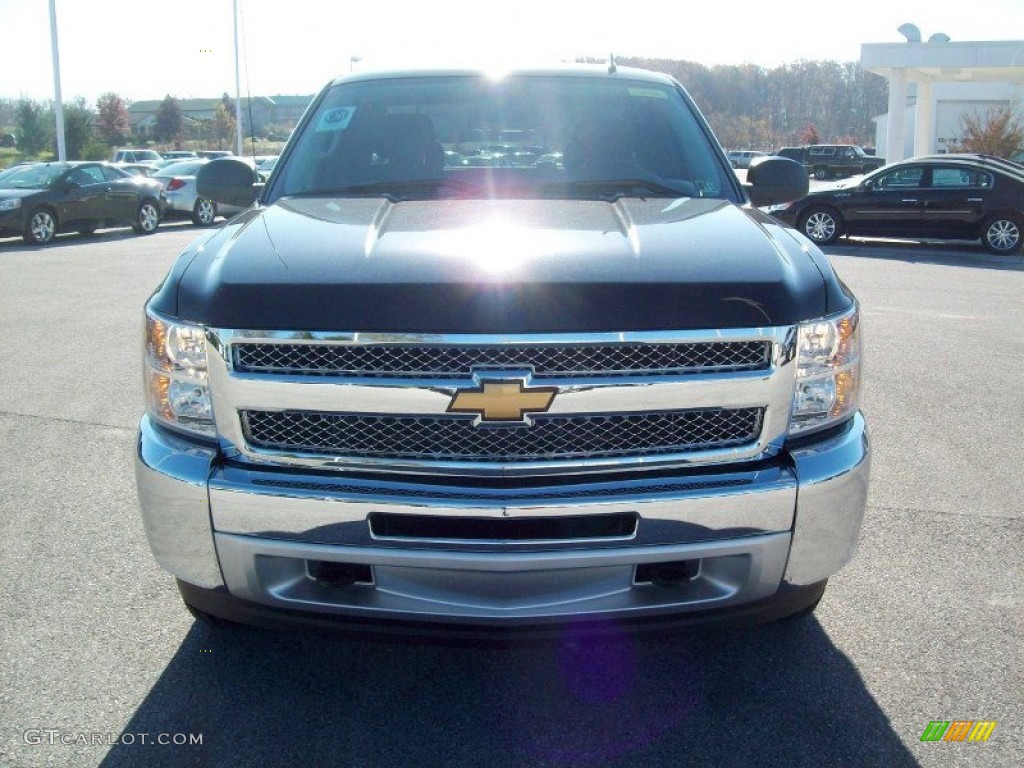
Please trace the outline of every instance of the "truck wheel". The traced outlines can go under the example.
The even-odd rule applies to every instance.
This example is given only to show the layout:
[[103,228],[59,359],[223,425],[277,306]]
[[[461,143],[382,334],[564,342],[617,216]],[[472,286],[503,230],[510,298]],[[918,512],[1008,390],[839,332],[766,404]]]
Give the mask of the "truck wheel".
[[210,627],[219,629],[224,628],[237,627],[242,626],[235,622],[210,614],[186,602],[184,604],[189,613],[197,620]]
[[1020,248],[1022,241],[1022,230],[1024,226],[1017,217],[1010,215],[992,215],[984,222],[982,230],[982,243],[988,251],[997,254],[1012,254]]
[[817,584],[820,585],[820,591],[815,599],[808,605],[787,616],[783,617],[782,621],[797,621],[813,614],[823,597],[827,584],[828,580],[827,578]]
[[193,210],[192,217],[192,222],[197,226],[208,226],[213,223],[217,215],[217,211],[216,204],[210,200],[200,198],[196,200]]
[[799,224],[800,231],[818,245],[827,245],[833,243],[842,233],[842,222],[840,216],[834,209],[823,206],[818,206],[810,209],[801,216]]
[[44,245],[53,241],[57,231],[57,221],[54,212],[44,206],[33,211],[30,216],[23,235],[24,242],[33,245]]
[[136,216],[136,220],[132,226],[133,230],[139,234],[153,234],[157,229],[160,222],[160,216],[158,206],[151,200],[144,200],[140,205]]
[[821,180],[825,180],[829,178],[830,174],[828,168],[822,166],[814,167],[814,175],[816,179]]

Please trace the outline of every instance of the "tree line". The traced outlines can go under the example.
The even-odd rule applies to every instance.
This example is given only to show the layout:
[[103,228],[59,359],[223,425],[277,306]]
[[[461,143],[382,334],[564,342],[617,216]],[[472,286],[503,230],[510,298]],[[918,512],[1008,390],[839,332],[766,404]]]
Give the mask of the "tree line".
[[[63,103],[63,114],[66,154],[69,159],[105,159],[112,148],[125,145],[133,138],[128,109],[130,102],[112,91],[99,96],[94,107],[81,97]],[[56,119],[53,101],[0,98],[0,135],[11,148],[15,147],[21,157],[37,157],[46,153],[56,154]],[[231,142],[236,130],[236,106],[234,100],[224,94],[211,120],[185,119],[177,98],[167,95],[156,111],[151,137],[168,146],[186,140],[221,146]]]
[[888,85],[885,78],[863,70],[857,62],[818,61],[801,60],[770,69],[750,64],[706,66],[693,61],[621,57],[616,63],[664,72],[678,80],[695,100],[722,144],[726,148],[772,151],[784,146],[823,142],[873,146],[875,134],[874,117],[888,111]]
[[[824,142],[872,146],[875,134],[873,118],[888,111],[888,86],[885,78],[865,71],[855,62],[801,60],[769,69],[751,64],[706,66],[693,61],[622,57],[617,63],[663,72],[677,79],[691,94],[721,142],[726,148],[774,151],[783,146]],[[69,158],[95,159],[107,156],[109,148],[122,145],[131,138],[127,101],[115,93],[104,93],[93,108],[81,97],[64,104],[64,113],[67,154]],[[224,94],[212,120],[184,119],[178,100],[167,94],[157,110],[151,136],[166,146],[185,140],[229,145],[236,129],[237,109],[233,99]],[[36,156],[45,151],[55,151],[55,134],[52,102],[0,99],[0,136],[13,136],[22,156]],[[1024,148],[1021,112],[1011,108],[983,117],[965,115],[962,123],[964,142],[959,148],[974,151],[988,151],[1008,157]],[[583,62],[601,63],[594,59],[579,59]]]

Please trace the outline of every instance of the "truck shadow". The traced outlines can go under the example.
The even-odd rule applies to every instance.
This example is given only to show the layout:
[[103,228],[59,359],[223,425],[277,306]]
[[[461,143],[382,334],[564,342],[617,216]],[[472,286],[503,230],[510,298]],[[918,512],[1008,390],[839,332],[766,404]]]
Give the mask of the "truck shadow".
[[129,766],[263,766],[292,765],[397,766],[610,766],[749,765],[809,766],[918,765],[848,660],[834,645],[815,618],[742,629],[701,630],[669,637],[621,637],[599,642],[573,640],[510,648],[370,643],[322,635],[239,629],[213,630],[197,623],[122,733],[136,734],[201,734],[202,745],[117,744],[103,759],[102,768]]

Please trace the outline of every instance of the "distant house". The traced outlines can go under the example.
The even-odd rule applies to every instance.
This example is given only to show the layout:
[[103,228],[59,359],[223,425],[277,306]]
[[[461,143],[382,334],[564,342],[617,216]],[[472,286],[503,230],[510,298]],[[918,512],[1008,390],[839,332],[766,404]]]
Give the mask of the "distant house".
[[[280,96],[243,98],[240,103],[240,111],[243,134],[261,136],[266,132],[267,126],[283,124],[294,125],[314,96],[278,95]],[[156,114],[163,100],[134,101],[127,109],[133,135],[140,139],[151,138],[156,124]],[[213,121],[222,98],[192,98],[178,100],[185,124]]]

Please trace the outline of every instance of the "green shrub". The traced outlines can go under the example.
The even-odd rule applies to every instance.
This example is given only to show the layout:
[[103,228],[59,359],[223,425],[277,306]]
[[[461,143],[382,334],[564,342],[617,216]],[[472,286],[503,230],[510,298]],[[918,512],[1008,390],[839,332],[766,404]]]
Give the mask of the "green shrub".
[[86,160],[105,160],[109,158],[112,153],[105,143],[98,141],[92,141],[84,147],[81,153],[81,159]]

